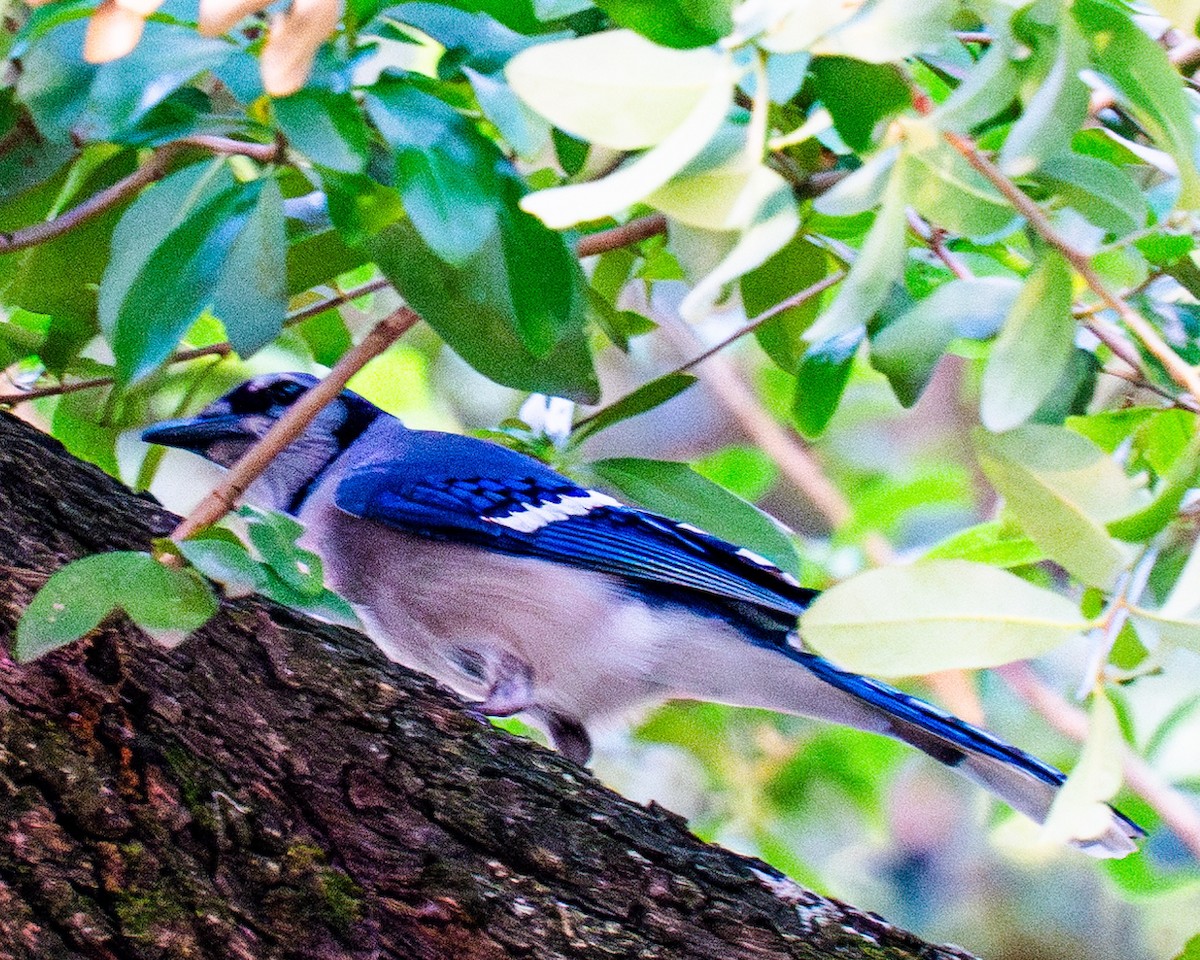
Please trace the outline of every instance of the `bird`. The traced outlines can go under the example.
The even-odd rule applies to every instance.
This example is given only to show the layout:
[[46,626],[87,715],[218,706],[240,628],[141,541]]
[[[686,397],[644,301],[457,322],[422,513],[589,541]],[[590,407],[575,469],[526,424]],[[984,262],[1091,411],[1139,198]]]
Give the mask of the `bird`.
[[[799,616],[817,595],[765,558],[689,524],[625,504],[607,493],[583,486],[538,460],[485,439],[411,428],[352,391],[344,390],[277,456],[245,493],[246,502],[295,516],[306,529],[298,543],[321,556],[328,584],[351,604],[370,637],[390,659],[431,676],[473,703],[476,712],[496,718],[520,714],[544,729],[559,752],[582,766],[591,755],[588,725],[637,707],[674,698],[701,700],[814,717],[901,740],[972,780],[1033,820],[1043,822],[1066,776],[1058,769],[941,709],[873,678],[854,674],[806,649],[796,628]],[[228,469],[318,380],[309,374],[281,373],[254,376],[188,418],[159,422],[142,433],[144,441],[193,452]],[[1134,851],[1144,830],[1112,807],[1102,834],[1075,839],[1071,844],[1096,857],[1121,857]]]

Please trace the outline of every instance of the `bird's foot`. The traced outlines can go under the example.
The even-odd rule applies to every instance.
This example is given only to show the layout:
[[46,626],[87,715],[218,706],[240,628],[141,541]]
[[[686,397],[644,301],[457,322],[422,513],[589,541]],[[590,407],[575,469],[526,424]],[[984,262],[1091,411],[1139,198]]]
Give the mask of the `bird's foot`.
[[591,737],[578,719],[560,713],[548,712],[544,714],[548,734],[555,748],[568,759],[585,767],[592,753]]
[[492,665],[490,685],[485,699],[473,705],[474,710],[486,716],[507,717],[532,708],[534,695],[532,671],[528,664],[507,653],[502,653]]

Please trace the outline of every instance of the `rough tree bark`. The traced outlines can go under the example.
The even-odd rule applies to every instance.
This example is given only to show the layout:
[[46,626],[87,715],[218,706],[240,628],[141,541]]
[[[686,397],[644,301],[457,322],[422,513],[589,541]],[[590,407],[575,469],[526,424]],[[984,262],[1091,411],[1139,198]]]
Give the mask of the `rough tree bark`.
[[0,414],[0,865],[0,958],[148,958],[619,958],[967,958],[959,949],[931,946],[873,916],[805,891],[764,864],[703,844],[672,813],[624,801],[561,757],[483,725],[434,683],[389,663],[362,636],[321,625],[257,598],[226,602],[220,616],[175,651],[157,647],[119,616],[88,639],[26,667],[6,655],[19,613],[49,573],[79,555],[113,549],[141,549],[171,528],[176,518],[66,454],[56,442]]

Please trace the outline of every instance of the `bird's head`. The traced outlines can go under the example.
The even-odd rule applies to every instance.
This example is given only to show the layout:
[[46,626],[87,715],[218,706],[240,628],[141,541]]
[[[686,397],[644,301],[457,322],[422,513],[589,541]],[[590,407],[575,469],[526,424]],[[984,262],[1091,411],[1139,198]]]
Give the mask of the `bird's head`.
[[[142,440],[195,453],[226,468],[235,464],[293,404],[318,382],[317,378],[303,373],[264,374],[246,381],[190,417],[161,422],[143,431]],[[270,495],[257,497],[276,509],[293,509],[296,494],[307,488],[318,475],[365,431],[382,411],[352,391],[344,391],[318,414],[306,431],[274,460],[261,479]]]

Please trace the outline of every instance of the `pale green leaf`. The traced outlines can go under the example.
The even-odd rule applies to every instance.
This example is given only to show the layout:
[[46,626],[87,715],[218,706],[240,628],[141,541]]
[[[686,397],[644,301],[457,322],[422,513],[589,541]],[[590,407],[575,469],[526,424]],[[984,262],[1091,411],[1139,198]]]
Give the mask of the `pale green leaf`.
[[881,676],[903,676],[945,670],[989,667],[1045,654],[1089,627],[1076,606],[1065,598],[991,566],[959,560],[932,560],[911,566],[894,566],[865,572],[822,593],[800,619],[800,633],[806,643],[841,666],[854,671]]
[[1078,74],[1088,66],[1087,45],[1070,19],[1060,19],[1057,41],[1052,51],[1039,48],[1034,56],[1047,58],[1047,69],[1035,83],[1030,83],[1023,110],[1011,129],[999,156],[999,167],[1010,176],[1023,176],[1035,170],[1042,161],[1069,148],[1072,137],[1080,127],[1088,112],[1088,89]]
[[817,212],[830,216],[852,216],[869,211],[880,203],[900,153],[898,145],[881,151],[813,201],[813,207]]
[[693,322],[702,318],[719,297],[724,287],[764,263],[788,243],[800,228],[800,216],[791,190],[781,176],[763,168],[764,177],[758,178],[756,190],[767,190],[749,225],[741,231],[732,247],[711,271],[698,280],[680,304],[680,315],[686,320]]
[[1088,734],[1078,762],[1053,801],[1043,827],[1045,835],[1057,842],[1066,843],[1086,842],[1100,838],[1112,827],[1112,811],[1106,803],[1115,796],[1121,785],[1123,750],[1124,745],[1116,712],[1112,703],[1101,690],[1093,695]]
[[1074,345],[1075,321],[1072,312],[1072,271],[1065,258],[1056,251],[1047,251],[1025,282],[1011,309],[989,357],[981,388],[981,420],[989,430],[999,432],[1019,426],[1035,413],[1059,382],[1070,360]]
[[977,431],[975,439],[980,466],[1031,539],[1051,558],[1085,583],[1102,588],[1110,587],[1118,572],[1130,562],[1129,551],[1110,537],[1104,525],[1142,508],[1150,499],[1145,489],[1126,476],[1119,464],[1088,439],[1060,426],[1030,425],[1000,435]]
[[1160,611],[1149,611],[1134,606],[1132,616],[1138,627],[1149,631],[1152,635],[1156,635],[1164,642],[1200,653],[1200,619],[1188,619],[1172,616],[1166,616]]
[[909,178],[909,197],[911,205],[929,222],[952,233],[974,238],[983,238],[1010,230],[1018,222],[1018,216],[1001,194],[954,149],[939,138],[929,146],[909,153],[905,160]]
[[516,54],[504,69],[507,82],[525,102],[554,125],[580,139],[619,150],[635,150],[658,145],[692,116],[714,87],[731,80],[729,63],[713,49],[678,50],[660,46],[629,30],[613,30],[536,45]]
[[668,133],[656,146],[627,163],[615,172],[597,180],[547,189],[527,195],[521,202],[521,208],[540,218],[551,228],[560,229],[582,222],[616,214],[659,189],[696,157],[721,127],[732,102],[733,88],[733,70],[724,62],[720,68],[712,71],[708,85],[687,116]]
[[867,323],[882,305],[892,285],[901,278],[907,255],[907,175],[902,162],[894,168],[884,191],[882,203],[869,233],[845,280],[841,283],[835,300],[806,332],[806,338],[811,344],[828,339]]

